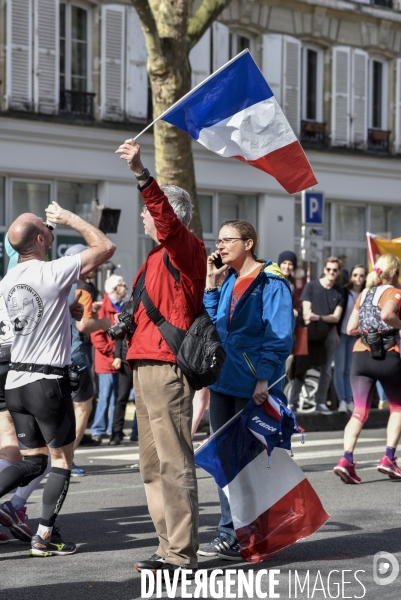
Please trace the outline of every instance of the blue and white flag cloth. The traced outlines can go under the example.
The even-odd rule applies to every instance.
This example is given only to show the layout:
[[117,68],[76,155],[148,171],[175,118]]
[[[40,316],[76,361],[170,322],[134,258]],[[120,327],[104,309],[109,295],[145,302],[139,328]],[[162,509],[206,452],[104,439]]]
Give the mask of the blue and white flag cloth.
[[224,157],[232,157],[249,164],[275,177],[287,192],[293,194],[315,185],[317,181],[307,158],[266,80],[247,49],[238,55],[196,87],[164,113],[159,118],[183,130],[208,149]]

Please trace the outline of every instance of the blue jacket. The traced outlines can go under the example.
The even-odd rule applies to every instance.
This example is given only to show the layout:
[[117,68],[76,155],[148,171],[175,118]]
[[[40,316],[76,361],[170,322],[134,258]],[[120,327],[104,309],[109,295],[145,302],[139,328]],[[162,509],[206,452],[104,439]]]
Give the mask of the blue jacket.
[[[204,294],[204,304],[217,329],[227,354],[226,359],[217,382],[209,388],[214,391],[238,397],[251,398],[258,379],[268,380],[270,386],[285,373],[285,362],[292,349],[294,320],[291,294],[289,285],[276,264],[269,260],[265,264],[258,275],[236,305],[230,323],[229,315],[232,291],[238,274],[234,272],[226,276],[221,288],[213,292]],[[284,383],[283,379],[276,387],[282,388]]]

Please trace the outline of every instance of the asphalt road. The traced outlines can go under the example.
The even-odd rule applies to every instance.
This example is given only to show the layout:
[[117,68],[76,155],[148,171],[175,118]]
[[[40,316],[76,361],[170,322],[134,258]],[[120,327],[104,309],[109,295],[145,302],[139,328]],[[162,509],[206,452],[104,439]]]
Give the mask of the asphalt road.
[[[401,563],[400,491],[401,481],[393,481],[376,471],[375,466],[383,453],[385,438],[385,430],[370,430],[363,433],[355,455],[363,482],[357,486],[345,485],[331,471],[341,454],[341,432],[312,433],[307,436],[305,445],[295,444],[295,459],[302,468],[317,492],[331,518],[317,533],[259,564],[235,563],[212,559],[201,559],[200,567],[206,569],[233,569],[254,570],[254,577],[262,569],[279,570],[274,576],[278,583],[269,590],[267,573],[261,575],[261,592],[269,597],[292,598],[360,598],[386,600],[399,600],[401,596],[401,573],[392,584],[379,585],[373,581],[373,556],[380,551],[390,552]],[[141,597],[141,577],[132,567],[134,561],[150,556],[156,548],[153,526],[147,511],[146,500],[138,469],[129,467],[138,462],[137,445],[128,443],[118,447],[81,448],[76,456],[76,463],[87,469],[87,476],[72,480],[68,497],[58,521],[64,539],[76,541],[79,548],[75,556],[28,559],[28,546],[16,540],[0,547],[0,600],[70,600],[81,599],[108,600],[131,600]],[[204,471],[198,470],[200,506],[200,539],[202,544],[213,539],[219,511],[215,483]],[[31,497],[28,506],[30,525],[35,529],[40,512],[41,489]],[[396,567],[398,561],[386,558],[382,567],[381,584]],[[178,588],[176,598],[185,597]],[[192,594],[195,588],[193,583],[187,590]],[[237,597],[235,583],[232,597]],[[256,590],[252,597],[259,597]]]

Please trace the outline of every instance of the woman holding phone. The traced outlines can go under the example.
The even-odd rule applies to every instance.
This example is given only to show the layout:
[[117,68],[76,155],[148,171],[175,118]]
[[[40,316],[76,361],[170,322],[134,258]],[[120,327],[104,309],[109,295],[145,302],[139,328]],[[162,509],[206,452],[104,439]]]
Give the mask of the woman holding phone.
[[[206,286],[204,304],[219,333],[227,355],[218,380],[210,388],[210,415],[211,431],[215,432],[243,408],[251,398],[258,404],[262,404],[267,398],[269,386],[281,378],[285,371],[285,362],[292,348],[293,316],[291,293],[288,283],[276,263],[258,261],[256,255],[257,235],[253,226],[246,221],[235,220],[223,222],[216,245],[217,250],[208,257]],[[218,488],[221,510],[221,516],[216,538],[208,544],[201,547],[198,552],[202,556],[217,556],[229,560],[241,560],[238,542],[235,533],[228,501],[222,490]],[[220,288],[216,285],[223,272],[228,272]],[[276,385],[282,390],[282,380]]]

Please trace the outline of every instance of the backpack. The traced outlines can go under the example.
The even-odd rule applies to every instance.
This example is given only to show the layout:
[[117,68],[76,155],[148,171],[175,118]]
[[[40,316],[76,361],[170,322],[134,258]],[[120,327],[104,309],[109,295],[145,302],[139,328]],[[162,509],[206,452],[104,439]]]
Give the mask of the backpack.
[[375,330],[381,332],[386,332],[394,329],[381,320],[381,310],[378,306],[378,303],[382,295],[385,291],[394,286],[388,285],[384,285],[379,287],[375,286],[370,289],[372,290],[365,289],[362,293],[359,314],[359,318],[358,331],[362,334],[371,330]]
[[[140,292],[140,298],[145,309],[148,317],[158,328],[164,339],[177,358],[177,364],[187,378],[192,388],[198,390],[213,384],[217,380],[226,357],[226,353],[222,345],[220,337],[207,312],[204,305],[192,324],[187,331],[174,326],[166,320],[156,307],[147,293],[145,285]],[[180,283],[180,273],[170,261],[166,250],[163,255],[164,264],[176,282]]]

